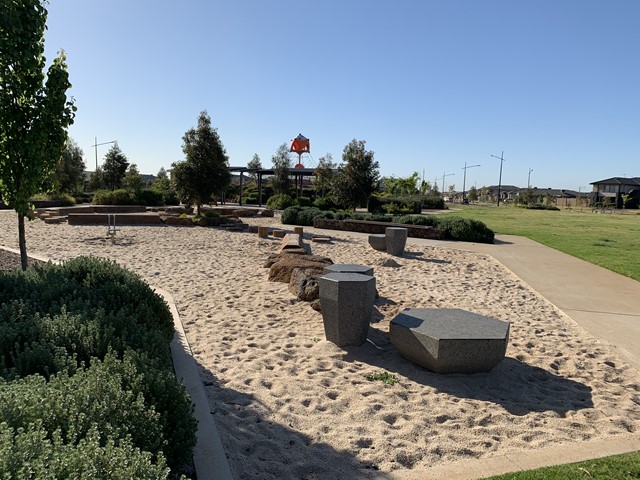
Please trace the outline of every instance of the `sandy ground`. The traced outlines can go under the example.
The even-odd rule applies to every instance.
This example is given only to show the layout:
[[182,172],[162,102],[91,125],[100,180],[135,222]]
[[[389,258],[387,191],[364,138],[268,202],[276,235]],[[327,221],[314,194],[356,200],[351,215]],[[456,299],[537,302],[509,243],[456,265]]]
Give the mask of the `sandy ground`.
[[[395,258],[399,267],[381,266],[388,254],[370,249],[363,238],[329,231],[335,240],[329,244],[311,244],[314,254],[331,257],[335,263],[355,263],[374,266],[379,295],[366,345],[341,349],[325,340],[321,314],[312,310],[307,303],[296,301],[285,284],[267,282],[268,270],[262,266],[267,256],[277,250],[279,239],[260,239],[254,234],[185,227],[124,227],[113,244],[105,238],[106,227],[74,227],[34,221],[27,224],[27,249],[58,261],[85,254],[109,258],[139,274],[152,285],[171,291],[174,297],[201,374],[231,467],[237,479],[315,479],[386,478],[386,473],[400,469],[417,469],[462,459],[482,457],[562,443],[605,438],[637,432],[640,426],[640,380],[637,371],[622,362],[618,357],[490,257],[441,248],[409,246],[405,256]],[[461,308],[511,322],[511,337],[506,359],[490,373],[469,375],[437,375],[400,358],[388,339],[389,320],[406,307]],[[0,212],[0,245],[17,248],[17,223],[12,212]],[[394,386],[367,380],[364,375],[382,371],[394,373],[398,381]],[[278,219],[252,219],[248,222],[280,226]]]

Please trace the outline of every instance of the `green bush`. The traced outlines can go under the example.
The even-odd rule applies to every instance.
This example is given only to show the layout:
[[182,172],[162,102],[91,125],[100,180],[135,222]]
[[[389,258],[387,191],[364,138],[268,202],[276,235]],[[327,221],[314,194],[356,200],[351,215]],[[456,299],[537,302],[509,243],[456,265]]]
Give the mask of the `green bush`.
[[296,200],[296,204],[302,207],[309,207],[313,206],[313,203],[309,197],[301,196],[299,196]]
[[103,190],[99,190],[95,192],[93,200],[93,205],[128,205],[137,204],[132,194],[126,190],[121,189],[113,191]]
[[379,214],[383,213],[394,214],[419,214],[422,209],[422,198],[417,196],[401,197],[383,197],[374,195],[368,198],[367,208],[369,213],[374,213]]
[[[4,422],[16,432],[30,433],[37,412],[44,412],[43,424],[49,437],[57,430],[64,441],[87,437],[94,421],[103,440],[107,438],[117,446],[122,439],[131,438],[135,447],[151,452],[155,456],[165,456],[170,466],[178,468],[188,461],[195,442],[196,424],[192,414],[192,407],[183,386],[176,383],[168,344],[173,336],[173,319],[165,301],[137,276],[112,262],[93,258],[80,257],[60,265],[40,265],[26,271],[0,272],[0,378],[0,417],[0,423]],[[37,399],[34,408],[28,407],[30,398]],[[6,398],[20,398],[10,402]]]
[[298,215],[302,208],[298,206],[290,206],[284,210],[281,216],[281,220],[283,224],[295,225],[299,225],[298,220]]
[[216,218],[220,217],[220,213],[218,211],[212,210],[203,210],[201,213],[201,215],[207,218]]
[[535,210],[543,210],[560,211],[560,208],[557,207],[553,205],[548,205],[537,203],[533,203],[535,204],[523,205],[516,205],[520,208],[530,209]]
[[160,192],[148,189],[138,191],[135,195],[134,204],[153,206],[161,206],[165,204],[164,195]]
[[284,210],[289,207],[294,205],[295,203],[294,199],[290,195],[284,194],[277,194],[272,196],[267,200],[266,207],[270,209]]
[[482,221],[451,216],[421,215],[410,215],[408,216],[394,217],[394,223],[421,225],[432,226],[443,231],[446,239],[482,243],[493,243],[494,237],[494,232],[487,227]]
[[330,197],[319,197],[314,200],[313,205],[321,210],[331,210],[337,208],[337,205],[334,200]]

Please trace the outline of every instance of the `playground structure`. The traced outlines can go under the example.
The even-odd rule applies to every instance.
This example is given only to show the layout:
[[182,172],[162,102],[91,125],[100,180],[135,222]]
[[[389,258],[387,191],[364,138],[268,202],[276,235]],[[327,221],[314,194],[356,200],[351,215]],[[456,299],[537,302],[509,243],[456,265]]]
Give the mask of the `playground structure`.
[[298,135],[298,136],[291,140],[290,147],[290,152],[298,154],[298,161],[294,168],[294,172],[293,172],[296,189],[298,195],[302,195],[304,178],[305,176],[295,172],[300,172],[306,168],[303,162],[303,154],[306,154],[311,164],[314,163],[310,153],[310,140],[301,134]]

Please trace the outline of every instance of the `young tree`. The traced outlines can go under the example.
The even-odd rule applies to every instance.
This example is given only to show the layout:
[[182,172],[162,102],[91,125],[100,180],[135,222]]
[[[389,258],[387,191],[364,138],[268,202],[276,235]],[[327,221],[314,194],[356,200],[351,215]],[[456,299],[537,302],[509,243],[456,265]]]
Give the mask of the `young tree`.
[[324,156],[319,158],[318,165],[315,170],[315,182],[317,191],[321,191],[322,196],[325,196],[326,192],[331,190],[333,187],[333,183],[335,175],[335,171],[337,166],[333,161],[332,154],[328,153]]
[[197,214],[200,214],[201,204],[209,202],[214,193],[222,193],[229,184],[231,179],[227,155],[216,129],[211,126],[211,119],[205,110],[199,114],[197,126],[187,131],[183,137],[183,151],[185,155],[185,161],[173,163],[172,177],[177,193],[183,198],[197,205]]
[[[262,166],[260,158],[257,153],[255,153],[252,158],[247,164],[247,168],[252,169],[262,169]],[[258,176],[257,172],[249,172],[248,174],[252,179],[257,180]]]
[[123,181],[123,187],[128,190],[132,192],[138,192],[142,190],[143,184],[142,177],[140,174],[136,164],[131,164],[125,174]]
[[377,183],[379,179],[379,166],[378,162],[374,161],[374,152],[365,149],[365,141],[353,139],[350,143],[345,146],[343,153],[343,164],[340,166],[334,187],[334,191],[338,203],[348,208],[353,209],[366,204],[368,198],[377,188]]
[[171,190],[171,183],[168,175],[166,170],[162,166],[156,175],[156,179],[151,182],[150,187],[154,191],[165,194]]
[[30,198],[34,195],[51,189],[51,176],[60,161],[68,137],[67,129],[73,122],[75,109],[72,99],[67,99],[66,92],[71,86],[68,76],[65,53],[60,52],[48,69],[45,80],[44,34],[46,27],[47,12],[43,1],[37,0],[0,1],[0,199],[14,209],[18,216],[18,233],[22,268],[27,269],[27,255],[24,219],[32,208]]
[[467,199],[471,202],[476,202],[478,199],[478,192],[475,186],[471,186],[469,190],[466,195]]
[[85,180],[84,173],[86,166],[83,157],[83,152],[74,140],[70,138],[65,147],[62,153],[62,159],[52,177],[53,184],[57,191],[65,193],[77,193],[82,187]]
[[409,177],[401,177],[397,178],[394,176],[382,178],[386,191],[393,195],[413,195],[418,193],[418,188],[419,174],[415,172]]
[[102,169],[104,182],[109,189],[114,190],[121,188],[129,163],[127,158],[115,142],[106,154],[104,163]]
[[271,180],[271,185],[275,194],[289,194],[292,188],[293,184],[290,177],[290,171],[292,164],[287,144],[285,143],[279,146],[276,152],[271,158],[274,169],[274,176]]
[[94,192],[101,189],[106,189],[107,187],[104,176],[103,170],[99,166],[96,171],[91,173],[89,179],[89,186],[90,190]]

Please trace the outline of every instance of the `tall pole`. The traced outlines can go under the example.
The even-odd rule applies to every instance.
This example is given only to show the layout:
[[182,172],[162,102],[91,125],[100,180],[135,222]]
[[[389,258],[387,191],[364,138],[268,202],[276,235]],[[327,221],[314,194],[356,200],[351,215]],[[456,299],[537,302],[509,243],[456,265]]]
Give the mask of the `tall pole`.
[[530,176],[532,171],[533,173],[533,169],[530,168],[529,170],[528,177],[528,189],[532,188],[530,186]]
[[444,197],[445,179],[446,177],[450,176],[455,175],[455,173],[447,174],[445,173],[447,172],[443,172],[442,181],[442,192],[441,192],[443,197]]
[[480,164],[469,166],[468,167],[465,161],[465,165],[463,168],[464,172],[463,181],[463,193],[462,191],[463,197],[463,203],[466,198],[465,190],[466,184],[466,171],[468,168],[472,168],[481,166]]
[[502,166],[504,161],[503,154],[504,153],[502,150],[500,158],[494,155],[490,155],[495,158],[499,158],[501,162],[500,165],[499,183],[498,188],[498,193],[497,204],[498,208],[500,204],[501,190],[501,186]]
[[98,144],[97,141],[97,137],[93,137],[95,138],[95,141],[93,147],[95,147],[95,155],[96,169],[96,173],[98,169],[98,164],[97,147],[103,145],[116,143],[115,139],[114,141],[106,142]]

